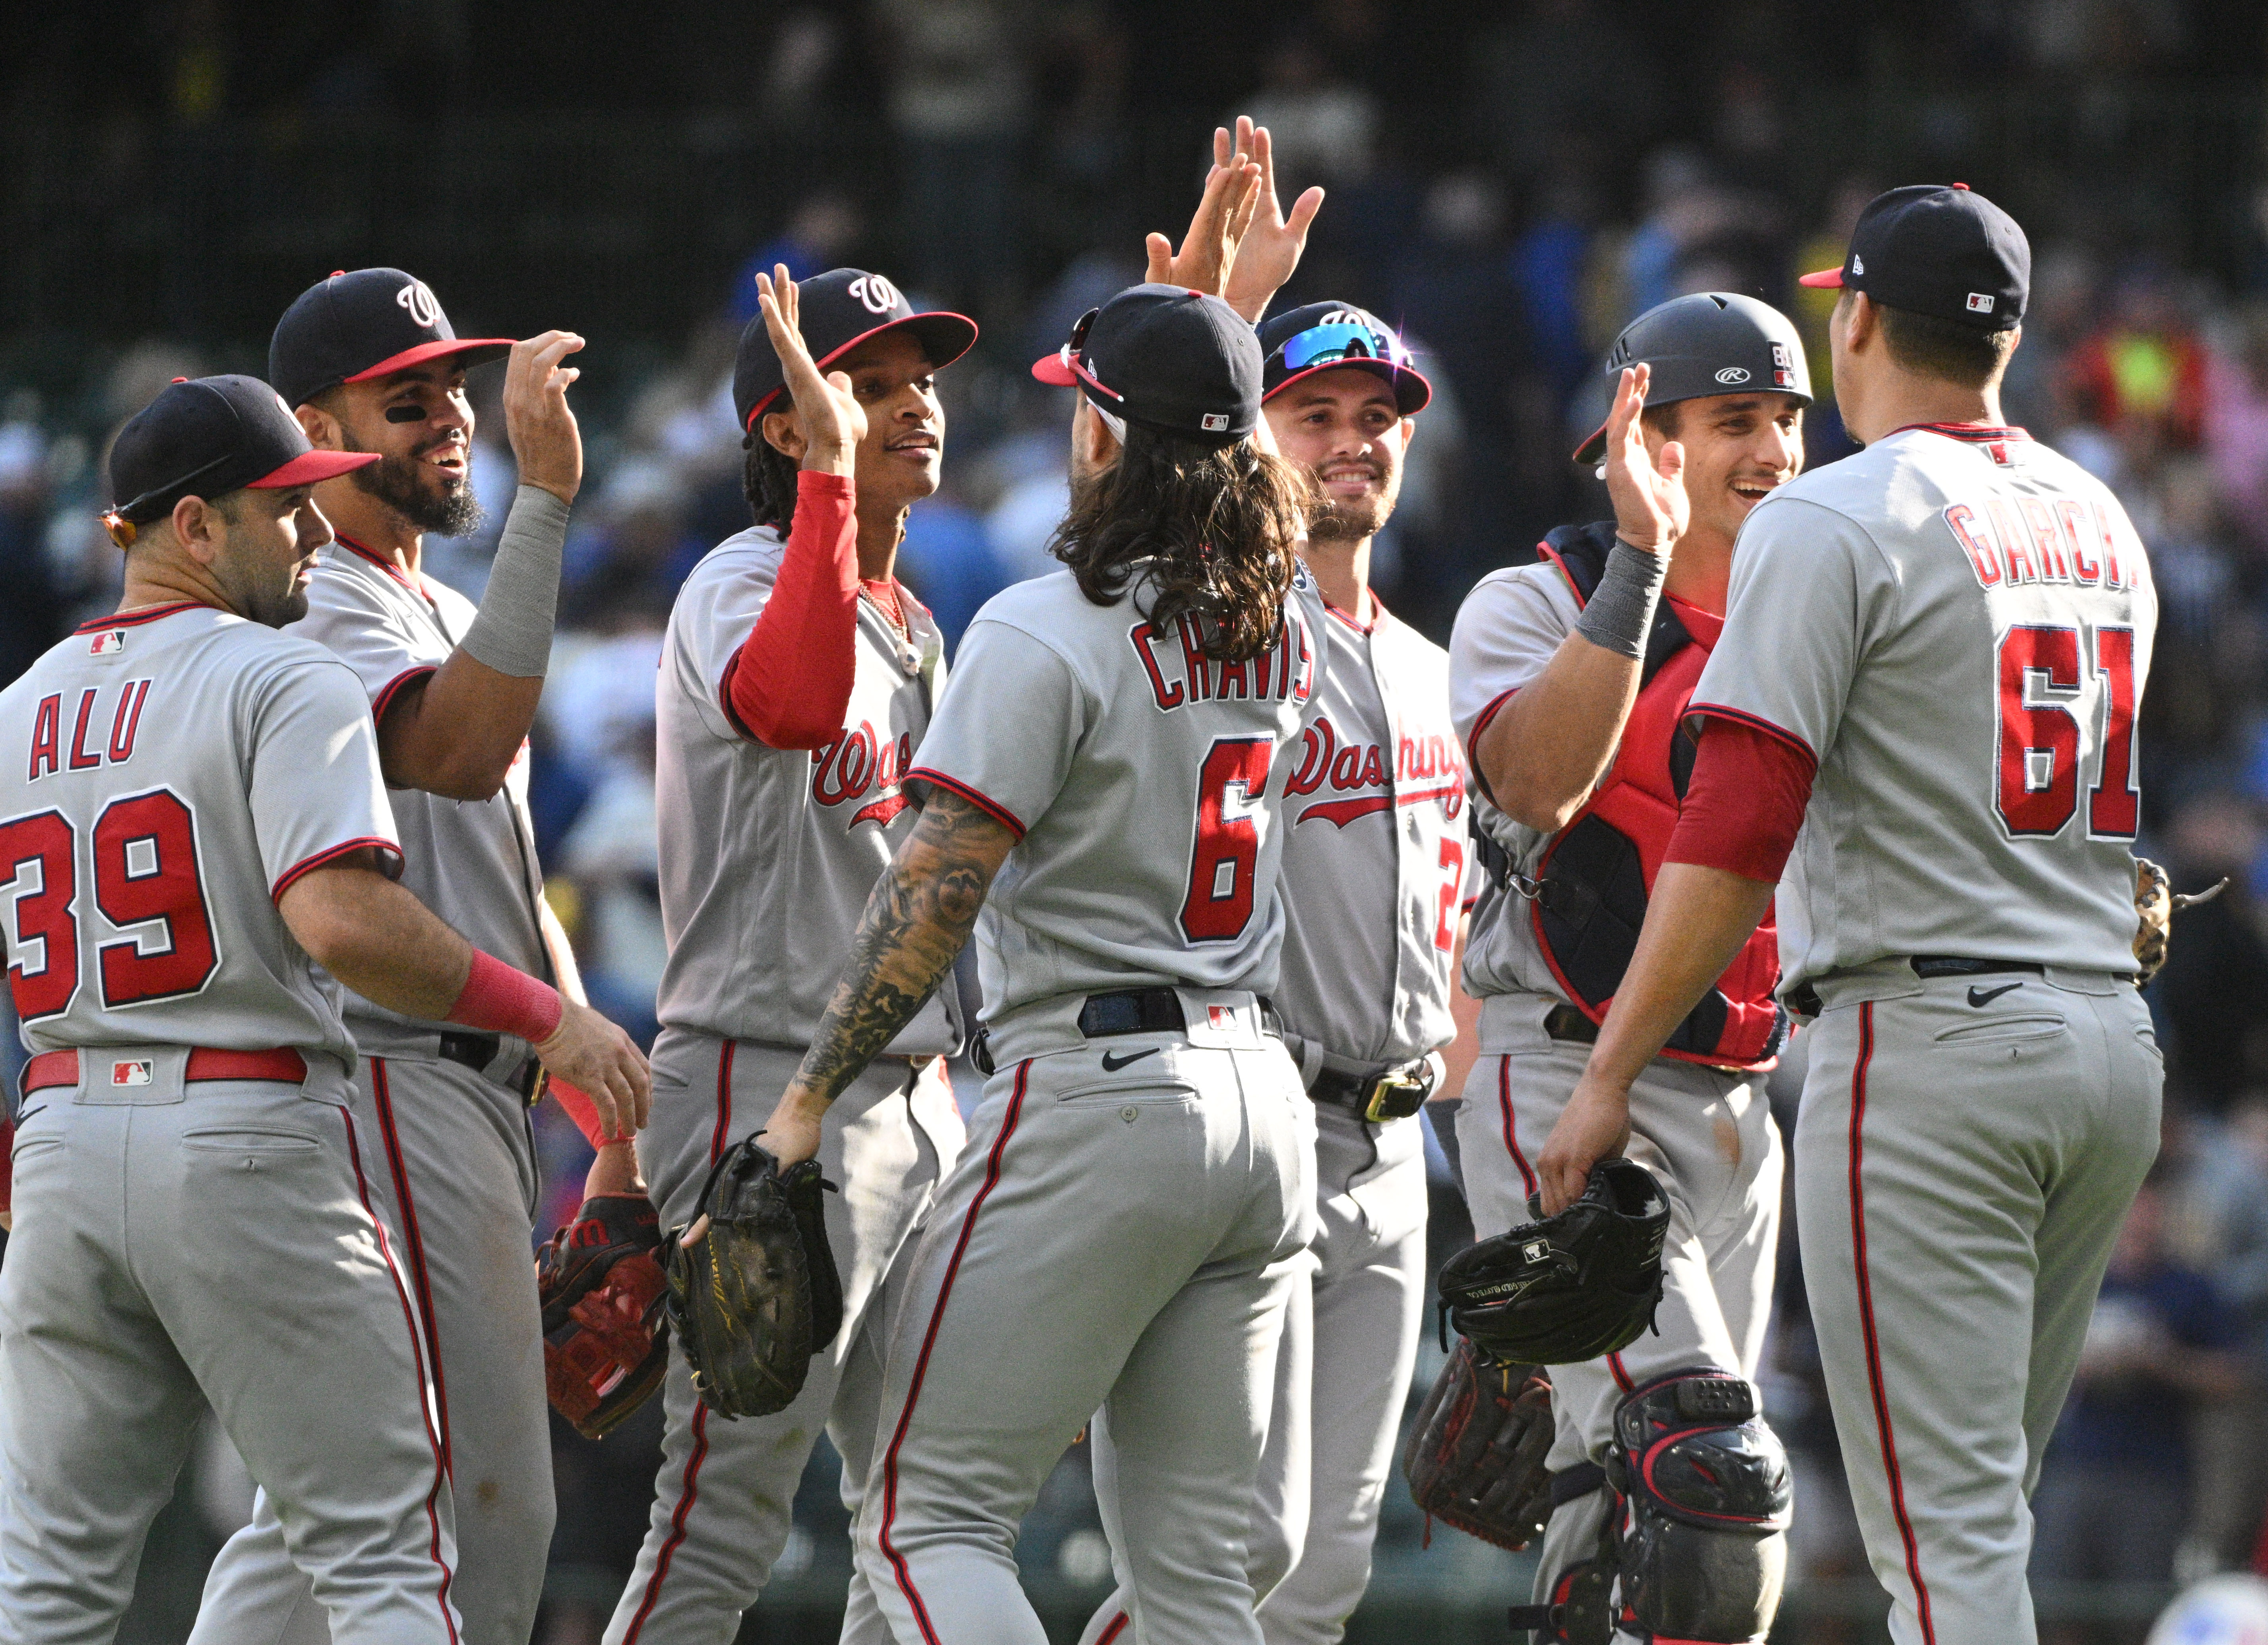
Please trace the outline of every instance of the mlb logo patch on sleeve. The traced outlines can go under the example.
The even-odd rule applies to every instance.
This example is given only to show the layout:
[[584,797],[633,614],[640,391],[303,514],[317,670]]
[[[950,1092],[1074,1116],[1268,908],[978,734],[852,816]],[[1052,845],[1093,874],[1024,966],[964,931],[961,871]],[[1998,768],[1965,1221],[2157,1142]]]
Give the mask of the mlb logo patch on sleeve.
[[111,1066],[110,1083],[113,1088],[150,1086],[153,1078],[153,1063],[149,1059],[115,1060]]
[[96,634],[92,640],[89,654],[98,656],[114,654],[122,651],[125,644],[126,634],[124,630],[111,630]]

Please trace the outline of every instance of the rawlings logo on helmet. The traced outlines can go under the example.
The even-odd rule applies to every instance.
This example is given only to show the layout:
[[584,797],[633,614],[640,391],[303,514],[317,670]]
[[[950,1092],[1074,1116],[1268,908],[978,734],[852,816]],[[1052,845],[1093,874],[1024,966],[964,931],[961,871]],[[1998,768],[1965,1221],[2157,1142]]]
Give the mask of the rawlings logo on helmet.
[[1715,380],[1721,384],[1735,384],[1747,381],[1751,374],[1747,368],[1736,365],[1721,368],[1714,375]]

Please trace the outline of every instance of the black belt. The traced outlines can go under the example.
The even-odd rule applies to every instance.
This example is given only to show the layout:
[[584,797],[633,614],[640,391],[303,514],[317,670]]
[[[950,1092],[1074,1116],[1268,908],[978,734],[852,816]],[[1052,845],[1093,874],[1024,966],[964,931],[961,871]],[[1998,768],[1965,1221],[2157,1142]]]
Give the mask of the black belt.
[[[1167,986],[1101,992],[1087,997],[1078,1017],[1078,1028],[1086,1038],[1111,1037],[1140,1033],[1186,1035],[1188,1027],[1177,992]],[[969,1058],[978,1071],[989,1075],[998,1071],[989,1046],[989,1029],[981,1029],[970,1042]],[[1261,998],[1256,1000],[1263,1032],[1282,1038],[1282,1023],[1270,1001]]]
[[1565,1003],[1554,1004],[1547,1014],[1543,1026],[1549,1037],[1556,1041],[1594,1044],[1598,1039],[1599,1027],[1576,1007]]
[[[438,1056],[483,1074],[501,1052],[502,1042],[498,1035],[444,1030],[439,1036]],[[497,1078],[497,1082],[518,1095],[523,1102],[534,1102],[541,1069],[539,1059],[531,1054],[511,1075]]]
[[1909,964],[1918,978],[1930,979],[1946,977],[2018,972],[2044,976],[2045,966],[2042,963],[2007,960],[1983,959],[1946,955],[1916,955],[1910,958]]
[[1378,1124],[1417,1114],[1432,1094],[1435,1080],[1432,1062],[1423,1059],[1374,1073],[1360,1075],[1324,1069],[1307,1088],[1311,1100],[1351,1110],[1364,1120]]

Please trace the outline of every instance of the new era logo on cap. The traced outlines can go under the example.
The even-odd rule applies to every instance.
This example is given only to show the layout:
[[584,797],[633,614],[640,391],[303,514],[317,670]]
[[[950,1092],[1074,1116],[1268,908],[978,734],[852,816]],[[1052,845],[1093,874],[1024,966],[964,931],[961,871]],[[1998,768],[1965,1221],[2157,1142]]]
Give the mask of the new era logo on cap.
[[1851,271],[1853,275],[1863,276],[1865,272],[1865,265],[1862,257],[1855,254],[1852,257]]
[[1988,314],[1993,310],[1995,299],[1992,294],[1970,292],[1967,295],[1966,305],[1969,311],[1973,313]]
[[153,1063],[147,1059],[114,1061],[111,1066],[110,1083],[113,1088],[139,1087],[150,1085],[153,1079]]

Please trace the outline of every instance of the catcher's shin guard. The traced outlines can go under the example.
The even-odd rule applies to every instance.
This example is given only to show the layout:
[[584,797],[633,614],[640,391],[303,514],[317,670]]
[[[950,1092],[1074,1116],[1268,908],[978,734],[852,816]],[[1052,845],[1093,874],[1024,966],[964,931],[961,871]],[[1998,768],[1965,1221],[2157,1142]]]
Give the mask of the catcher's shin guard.
[[1609,1485],[1624,1497],[1617,1553],[1623,1628],[1642,1639],[1735,1642],[1763,1641],[1771,1627],[1784,1581],[1793,1493],[1786,1453],[1758,1411],[1756,1390],[1748,1381],[1712,1368],[1675,1372],[1641,1385],[1618,1405],[1606,1466]]
[[1554,1576],[1547,1600],[1509,1609],[1509,1622],[1516,1634],[1526,1629],[1534,1645],[1609,1645],[1615,1634],[1618,1529],[1623,1511],[1622,1500],[1606,1486],[1603,1469],[1586,1462],[1553,1475],[1550,1496],[1552,1512],[1598,1493],[1606,1497],[1592,1556],[1569,1563]]

